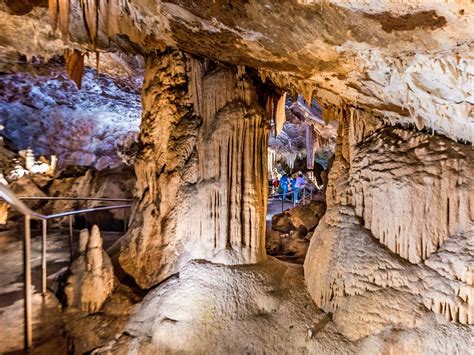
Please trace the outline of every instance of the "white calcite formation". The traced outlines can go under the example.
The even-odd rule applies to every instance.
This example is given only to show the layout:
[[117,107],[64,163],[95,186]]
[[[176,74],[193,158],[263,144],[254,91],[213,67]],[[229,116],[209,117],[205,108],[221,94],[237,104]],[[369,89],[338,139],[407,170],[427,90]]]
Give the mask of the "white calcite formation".
[[81,231],[79,242],[79,254],[74,260],[70,268],[71,272],[66,285],[65,290],[68,306],[76,307],[85,312],[92,313],[98,312],[104,303],[111,294],[115,287],[114,273],[112,263],[108,255],[102,248],[102,240],[98,226],[93,226],[91,233],[86,229]]
[[[351,340],[385,332],[392,328],[409,329],[419,332],[424,328],[443,327],[447,342],[436,351],[467,351],[467,339],[460,345],[455,338],[473,338],[474,330],[470,325],[474,324],[474,290],[472,277],[474,256],[473,241],[474,234],[473,185],[472,175],[474,158],[472,148],[441,137],[409,131],[393,127],[381,127],[371,117],[352,110],[347,110],[341,126],[336,158],[330,174],[327,192],[328,211],[319,224],[311,241],[305,264],[305,276],[309,291],[317,305],[333,315],[333,319],[340,331]],[[417,344],[413,351],[426,351],[427,344]]]
[[137,178],[137,201],[136,212],[129,232],[120,243],[119,261],[124,271],[132,275],[140,286],[147,288],[177,272],[184,263],[192,259],[204,259],[226,264],[254,263],[265,259],[264,234],[267,190],[263,184],[267,175],[266,149],[269,130],[269,125],[262,115],[262,109],[258,106],[257,95],[250,76],[234,68],[186,56],[180,51],[171,51],[158,56],[150,56],[148,60],[143,92],[143,104],[142,131],[140,139],[141,148],[135,167]]
[[352,160],[349,165],[349,180],[350,190],[338,198],[355,207],[355,213],[363,219],[363,225],[372,232],[375,237],[392,251],[413,263],[418,263],[437,251],[448,238],[474,230],[474,182],[472,174],[474,170],[474,150],[470,147],[457,144],[444,138],[418,134],[400,129],[384,129],[375,133],[354,148]]
[[344,347],[344,338],[334,331],[335,327],[324,313],[317,309],[305,290],[300,266],[291,266],[270,258],[267,262],[258,265],[246,266],[232,266],[218,265],[202,261],[189,262],[181,271],[178,277],[171,278],[152,290],[136,308],[122,334],[118,335],[98,352],[127,353],[131,352],[148,353],[237,354],[246,353],[304,353],[309,351],[315,353],[330,353],[335,349],[333,343],[338,342]]

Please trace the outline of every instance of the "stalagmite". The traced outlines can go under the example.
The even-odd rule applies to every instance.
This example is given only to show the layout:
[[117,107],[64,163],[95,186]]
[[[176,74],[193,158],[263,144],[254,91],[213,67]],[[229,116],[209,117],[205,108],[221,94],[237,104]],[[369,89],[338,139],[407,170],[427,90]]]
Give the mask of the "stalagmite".
[[112,263],[108,255],[102,248],[102,239],[98,227],[94,225],[90,233],[87,229],[81,231],[79,241],[79,254],[73,262],[71,266],[71,274],[68,279],[65,292],[67,298],[68,306],[73,306],[80,309],[85,312],[92,313],[98,312],[104,303],[111,294],[115,286],[114,273]]

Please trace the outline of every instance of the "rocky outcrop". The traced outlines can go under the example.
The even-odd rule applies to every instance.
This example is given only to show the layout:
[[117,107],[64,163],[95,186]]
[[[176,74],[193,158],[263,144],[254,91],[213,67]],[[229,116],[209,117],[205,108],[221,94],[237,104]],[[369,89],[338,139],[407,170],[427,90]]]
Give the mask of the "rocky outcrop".
[[[394,329],[411,329],[416,332],[438,326],[443,328],[447,338],[443,346],[452,347],[458,337],[472,339],[474,328],[459,325],[474,325],[474,312],[472,274],[474,251],[472,244],[474,225],[472,202],[473,180],[469,172],[473,170],[473,151],[471,147],[457,143],[442,137],[409,131],[395,127],[381,127],[367,115],[348,110],[341,125],[335,162],[330,172],[327,194],[328,211],[319,224],[311,241],[305,264],[305,275],[310,293],[318,306],[331,313],[338,328],[349,339],[354,340]],[[427,343],[417,343],[412,352],[425,351]],[[407,345],[397,344],[399,350]],[[463,346],[456,351],[467,351]]]
[[265,258],[264,239],[266,187],[266,147],[269,129],[262,110],[259,106],[257,93],[251,77],[239,69],[187,56],[181,52],[172,50],[160,55],[148,57],[143,93],[143,109],[141,145],[135,168],[137,177],[137,200],[134,221],[128,233],[120,245],[119,261],[124,271],[133,276],[141,287],[148,288],[176,272],[189,259],[204,259],[217,262],[234,264],[259,262]]
[[106,300],[111,295],[115,285],[114,272],[111,260],[102,247],[102,240],[98,226],[93,226],[91,233],[86,229],[81,231],[79,242],[79,254],[74,260],[70,268],[71,274],[68,279],[65,291],[68,306],[76,307],[85,312],[90,313],[95,313],[99,311]]
[[31,147],[36,155],[57,155],[59,168],[63,168],[68,165],[77,165],[93,167],[98,169],[115,168],[121,165],[123,152],[128,151],[138,136],[140,115],[140,105],[139,94],[135,87],[103,73],[98,74],[86,67],[82,90],[78,90],[73,82],[68,79],[61,64],[53,60],[48,63],[29,64],[25,63],[9,67],[0,77],[0,123],[5,126],[3,134],[15,150],[22,150]]
[[234,353],[331,353],[334,349],[332,342],[337,341],[343,346],[343,338],[334,332],[334,326],[324,314],[313,303],[305,290],[300,266],[283,263],[270,258],[267,262],[254,265],[241,265],[235,266],[219,265],[201,261],[192,261],[182,268],[179,277],[172,277],[150,291],[141,304],[137,306],[124,330],[99,351],[110,351],[114,353],[127,353],[131,351],[142,353],[196,353],[200,354],[217,353],[221,354]]
[[470,173],[474,168],[474,152],[469,146],[458,144],[443,137],[427,135],[392,127],[383,127],[367,115],[351,109],[343,120],[340,130],[339,148],[330,176],[331,183],[328,189],[328,205],[350,205],[354,207],[356,215],[362,218],[363,223],[381,243],[387,246],[393,252],[414,263],[422,261],[438,249],[450,236],[462,234],[473,228],[473,218],[474,182]]
[[267,232],[266,244],[267,254],[275,256],[283,260],[302,264],[304,261],[311,237],[312,237],[315,229],[326,210],[326,203],[312,201],[308,204],[304,205],[299,205],[280,214],[277,214],[272,217],[271,226]]

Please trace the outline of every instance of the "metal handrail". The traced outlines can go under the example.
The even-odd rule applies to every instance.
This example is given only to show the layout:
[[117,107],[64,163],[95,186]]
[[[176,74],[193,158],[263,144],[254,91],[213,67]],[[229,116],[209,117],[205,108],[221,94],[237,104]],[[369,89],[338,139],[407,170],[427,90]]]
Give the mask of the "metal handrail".
[[[42,220],[42,262],[41,266],[42,272],[42,296],[46,295],[46,280],[47,282],[46,259],[47,221],[57,218],[69,217],[69,245],[71,262],[73,257],[72,246],[73,237],[72,218],[73,215],[84,214],[99,211],[130,208],[131,204],[111,206],[106,206],[69,211],[48,215],[43,215],[31,210],[22,200],[75,200],[96,201],[131,202],[134,200],[124,199],[118,199],[82,197],[19,197],[8,187],[0,183],[0,198],[2,199],[25,217],[25,229],[23,255],[24,275],[24,315],[25,341],[24,345],[26,350],[30,349],[32,345],[32,311],[31,288],[31,263],[30,259],[31,251],[31,219]],[[126,229],[126,217],[124,223]]]
[[[287,195],[293,195],[293,207],[297,206],[296,205],[296,202],[294,198],[294,195],[295,191],[294,190],[283,193],[277,193],[271,194],[267,197],[270,198],[279,197],[283,195],[281,206],[282,213],[284,210],[284,204],[287,197]],[[310,202],[313,198],[314,192],[314,188],[306,187],[308,186],[304,186],[297,191],[303,193],[303,195],[301,199],[302,204],[304,205],[308,196],[310,197]],[[307,190],[309,190],[309,192],[307,195]]]

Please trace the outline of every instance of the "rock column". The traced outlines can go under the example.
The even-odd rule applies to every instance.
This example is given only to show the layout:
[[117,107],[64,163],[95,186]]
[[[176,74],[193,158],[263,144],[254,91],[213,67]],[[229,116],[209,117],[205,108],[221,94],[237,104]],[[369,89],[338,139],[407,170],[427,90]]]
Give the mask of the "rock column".
[[140,153],[136,164],[137,186],[133,222],[126,236],[119,242],[118,259],[123,270],[134,278],[140,287],[148,288],[179,271],[182,265],[192,259],[203,259],[226,264],[257,263],[265,258],[264,238],[265,234],[267,158],[267,146],[269,126],[263,115],[252,79],[243,68],[229,67],[216,63],[194,58],[177,51],[170,51],[163,54],[151,56],[147,59],[142,101],[143,111],[140,141]]

